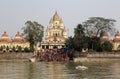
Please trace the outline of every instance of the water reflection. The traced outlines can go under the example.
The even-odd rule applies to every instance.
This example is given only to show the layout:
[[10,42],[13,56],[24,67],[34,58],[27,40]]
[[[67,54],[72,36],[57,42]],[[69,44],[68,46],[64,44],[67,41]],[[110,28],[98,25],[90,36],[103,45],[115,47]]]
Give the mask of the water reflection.
[[[23,61],[13,60],[0,61],[0,78],[3,79],[120,79],[120,59],[112,59],[101,61],[102,59],[98,60],[100,61],[92,61],[76,62],[78,63],[72,62],[60,62],[62,63],[58,62],[38,62],[34,63],[28,62]],[[83,71],[77,70],[75,68],[76,66],[80,66],[78,65],[83,65],[88,67],[88,69]]]

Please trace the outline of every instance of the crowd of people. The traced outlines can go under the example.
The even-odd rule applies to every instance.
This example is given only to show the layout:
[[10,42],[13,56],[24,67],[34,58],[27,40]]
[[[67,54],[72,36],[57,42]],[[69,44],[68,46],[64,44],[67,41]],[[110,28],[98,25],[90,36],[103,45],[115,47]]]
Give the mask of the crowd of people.
[[73,51],[66,48],[62,48],[60,49],[47,49],[43,51],[44,50],[37,51],[35,52],[35,56],[37,61],[44,61],[48,62],[53,61],[66,61],[73,60]]

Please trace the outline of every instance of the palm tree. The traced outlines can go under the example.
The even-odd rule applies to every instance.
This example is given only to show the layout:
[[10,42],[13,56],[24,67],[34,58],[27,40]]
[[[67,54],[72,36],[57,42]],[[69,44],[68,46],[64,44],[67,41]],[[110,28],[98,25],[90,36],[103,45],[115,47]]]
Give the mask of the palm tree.
[[78,51],[82,51],[83,46],[84,42],[85,35],[83,26],[80,24],[79,25],[78,23],[77,28],[74,29],[74,45],[75,49],[80,50]]

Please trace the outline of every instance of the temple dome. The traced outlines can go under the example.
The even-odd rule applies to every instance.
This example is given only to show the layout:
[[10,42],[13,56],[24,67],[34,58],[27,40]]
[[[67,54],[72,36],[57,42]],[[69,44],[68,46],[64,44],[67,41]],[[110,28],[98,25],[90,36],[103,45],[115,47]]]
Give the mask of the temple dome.
[[108,41],[110,41],[107,33],[105,32],[104,33],[103,31],[102,36],[100,40],[103,42]]
[[18,31],[17,34],[16,33],[15,37],[21,37],[21,35]]
[[96,34],[91,31],[90,35],[88,35],[92,38],[96,37]]
[[18,31],[17,34],[16,33],[14,40],[13,38],[13,42],[23,42],[23,40],[20,33]]
[[120,33],[118,32],[114,35],[116,36],[120,36]]
[[8,35],[5,31],[2,35],[2,37],[8,37]]
[[115,38],[112,40],[115,42],[119,42],[120,40],[120,33],[118,31],[115,35]]
[[103,36],[107,36],[109,35],[105,32],[101,35]]
[[11,40],[9,38],[7,33],[5,31],[2,35],[0,42],[11,42]]

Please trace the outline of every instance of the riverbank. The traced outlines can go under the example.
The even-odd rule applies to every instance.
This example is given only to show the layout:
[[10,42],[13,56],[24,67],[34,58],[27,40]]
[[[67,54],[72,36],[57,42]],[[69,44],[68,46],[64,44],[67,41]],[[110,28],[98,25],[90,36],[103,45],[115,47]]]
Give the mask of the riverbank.
[[33,53],[0,53],[0,59],[27,59],[33,56]]
[[23,59],[20,58],[16,58],[14,59],[10,58],[12,59],[7,58],[3,58],[3,60],[1,57],[0,62],[29,62],[29,59],[27,58],[21,58]]
[[107,61],[112,59],[113,60],[120,60],[120,58],[118,58],[112,57],[114,58],[110,57],[112,58],[106,57],[102,58],[104,57],[101,58],[97,57],[77,57],[79,58],[74,58],[74,60],[72,61],[77,62],[90,62],[95,61],[93,62],[103,61]]
[[[75,55],[74,62],[79,62],[88,61],[86,62],[92,61],[105,61],[111,59],[120,59],[120,53],[118,52],[88,52],[90,53],[86,52],[84,53],[78,53]],[[101,60],[101,59],[102,59],[103,60]]]
[[[112,58],[116,59],[120,59],[120,53],[107,53],[109,52],[104,53],[100,53],[96,52],[97,53],[80,53],[80,57],[78,53],[77,55],[78,56],[74,58],[74,62],[77,62],[81,61],[79,62],[86,61],[94,61],[92,60],[96,61],[94,60],[99,61],[101,58],[104,62],[106,59],[108,60]],[[11,52],[13,53],[0,53],[0,60],[1,60],[5,61],[2,59],[16,59],[14,60],[19,59],[27,59],[27,60],[33,56],[33,53],[22,53],[24,52],[19,53],[15,53]]]
[[105,53],[88,53],[87,52],[86,57],[98,57],[101,58],[99,57],[105,58],[103,57],[112,58],[120,58],[120,53],[111,52],[107,52]]

